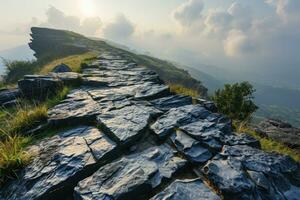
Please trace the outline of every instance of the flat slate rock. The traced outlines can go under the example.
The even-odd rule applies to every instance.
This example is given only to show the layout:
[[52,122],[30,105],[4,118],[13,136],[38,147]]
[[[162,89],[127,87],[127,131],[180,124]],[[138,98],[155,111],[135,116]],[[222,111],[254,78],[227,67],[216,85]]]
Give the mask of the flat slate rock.
[[192,97],[188,96],[178,95],[171,95],[173,96],[169,96],[157,99],[150,101],[153,105],[154,106],[159,109],[163,111],[167,111],[171,109],[171,108],[175,108],[183,106],[190,105],[192,104]]
[[145,195],[149,194],[149,192],[161,184],[162,179],[166,178],[169,179],[175,173],[185,165],[186,161],[183,159],[174,155],[173,151],[168,145],[161,145],[163,146],[152,147],[140,153],[138,153],[124,157],[112,163],[106,165],[101,168],[91,176],[80,182],[76,188],[74,195],[75,199],[99,199],[124,200],[128,199],[132,200],[145,199]]
[[94,122],[96,122],[96,116],[100,113],[101,109],[97,102],[92,99],[87,92],[79,90],[74,90],[68,95],[66,99],[59,104],[49,110],[48,113],[49,118],[48,120],[50,124],[57,125],[69,125],[86,124],[90,124]]
[[75,72],[61,72],[59,73],[50,73],[50,75],[56,78],[61,80],[66,85],[72,85],[79,84],[81,80],[81,78],[80,74],[79,74]]
[[191,162],[198,163],[204,163],[210,159],[213,156],[211,152],[206,148],[198,141],[189,136],[183,132],[179,130],[178,130],[173,134],[171,135],[171,139],[173,143],[176,147],[178,151],[182,152]]
[[150,199],[153,200],[221,200],[221,198],[217,195],[216,195],[214,191],[207,186],[199,179],[196,179],[192,180],[177,180],[175,181],[163,191],[152,198]]
[[158,110],[152,107],[145,106],[141,105],[132,105],[116,110],[109,111],[101,114],[97,117],[98,122],[102,127],[105,130],[112,135],[115,139],[121,143],[130,143],[139,138],[148,131],[146,130],[150,122],[150,120],[162,113]]
[[173,129],[176,128],[189,124],[198,120],[199,119],[204,119],[211,113],[208,111],[203,107],[199,105],[188,105],[186,106],[182,106],[177,108],[173,108],[163,115],[151,126],[151,129],[160,137],[164,137],[170,134]]
[[60,134],[51,138],[46,139],[42,141],[34,148],[35,152],[35,157],[32,163],[23,170],[20,179],[10,184],[4,191],[5,194],[0,194],[1,199],[29,200],[30,199],[56,199],[61,198],[69,192],[72,194],[72,190],[76,183],[91,174],[94,170],[96,163],[113,158],[116,148],[116,144],[108,138],[101,132],[97,129],[93,127],[79,127]]
[[299,196],[300,187],[299,186],[299,167],[297,163],[287,156],[282,156],[277,154],[267,153],[255,148],[253,148],[247,145],[241,145],[229,146],[225,145],[220,155],[217,155],[205,165],[202,169],[203,172],[206,176],[222,193],[226,199],[297,199]]

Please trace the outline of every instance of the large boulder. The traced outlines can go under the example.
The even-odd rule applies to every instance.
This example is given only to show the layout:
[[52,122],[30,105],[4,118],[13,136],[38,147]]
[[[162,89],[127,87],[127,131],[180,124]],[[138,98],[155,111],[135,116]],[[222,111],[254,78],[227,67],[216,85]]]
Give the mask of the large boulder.
[[25,98],[32,100],[44,100],[53,96],[63,87],[63,82],[59,79],[49,75],[44,76],[42,75],[26,75],[23,79],[18,82],[18,84],[20,91]]
[[289,146],[300,150],[300,129],[292,126],[291,124],[275,119],[266,119],[260,123],[256,128],[257,132],[275,140],[283,143]]
[[63,63],[62,63],[58,65],[53,68],[52,72],[56,73],[71,72],[72,72],[72,69],[67,65]]
[[253,148],[247,145],[241,145],[229,146],[225,145],[222,152],[209,161],[202,169],[202,171],[215,187],[221,190],[222,193],[226,199],[264,199],[268,200],[277,199],[297,199],[299,196],[300,187],[299,180],[299,165],[289,157],[265,152],[256,148]]

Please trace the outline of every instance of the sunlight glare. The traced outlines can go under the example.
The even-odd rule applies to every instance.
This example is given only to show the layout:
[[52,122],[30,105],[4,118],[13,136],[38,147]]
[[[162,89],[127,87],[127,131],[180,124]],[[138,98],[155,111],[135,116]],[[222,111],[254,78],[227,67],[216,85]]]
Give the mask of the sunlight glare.
[[91,16],[95,15],[95,7],[94,0],[79,0],[79,7],[81,11],[82,14],[86,17],[91,17]]

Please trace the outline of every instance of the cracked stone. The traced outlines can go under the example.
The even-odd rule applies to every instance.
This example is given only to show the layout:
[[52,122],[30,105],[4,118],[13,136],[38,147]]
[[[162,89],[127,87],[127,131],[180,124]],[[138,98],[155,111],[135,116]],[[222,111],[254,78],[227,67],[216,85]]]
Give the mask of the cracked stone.
[[217,195],[207,186],[199,179],[196,179],[192,180],[177,180],[175,181],[168,187],[163,191],[152,198],[150,199],[153,200],[204,200],[221,200],[221,198]]
[[171,178],[173,174],[185,165],[186,161],[174,155],[173,150],[166,145],[156,147],[152,147],[140,153],[138,153],[124,157],[119,160],[101,167],[100,169],[91,176],[80,182],[75,189],[74,195],[75,199],[112,199],[116,200],[137,199],[144,199],[144,196],[148,194],[152,190],[161,184],[162,179],[167,178],[167,179]]
[[79,127],[62,133],[56,136],[41,141],[35,148],[36,153],[33,162],[23,170],[19,179],[13,182],[5,188],[4,193],[0,195],[5,197],[5,199],[16,200],[41,199],[55,199],[72,192],[73,187],[77,184],[77,182],[90,175],[95,169],[97,163],[112,159],[115,155],[116,144],[96,128],[92,127]]

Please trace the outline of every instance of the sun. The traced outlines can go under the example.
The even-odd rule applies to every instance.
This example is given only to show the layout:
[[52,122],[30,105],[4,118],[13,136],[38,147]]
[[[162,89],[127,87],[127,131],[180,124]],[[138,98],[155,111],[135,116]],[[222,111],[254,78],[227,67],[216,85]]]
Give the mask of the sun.
[[95,15],[95,7],[94,0],[79,0],[79,7],[82,14],[83,15],[86,17],[91,17],[91,16]]

